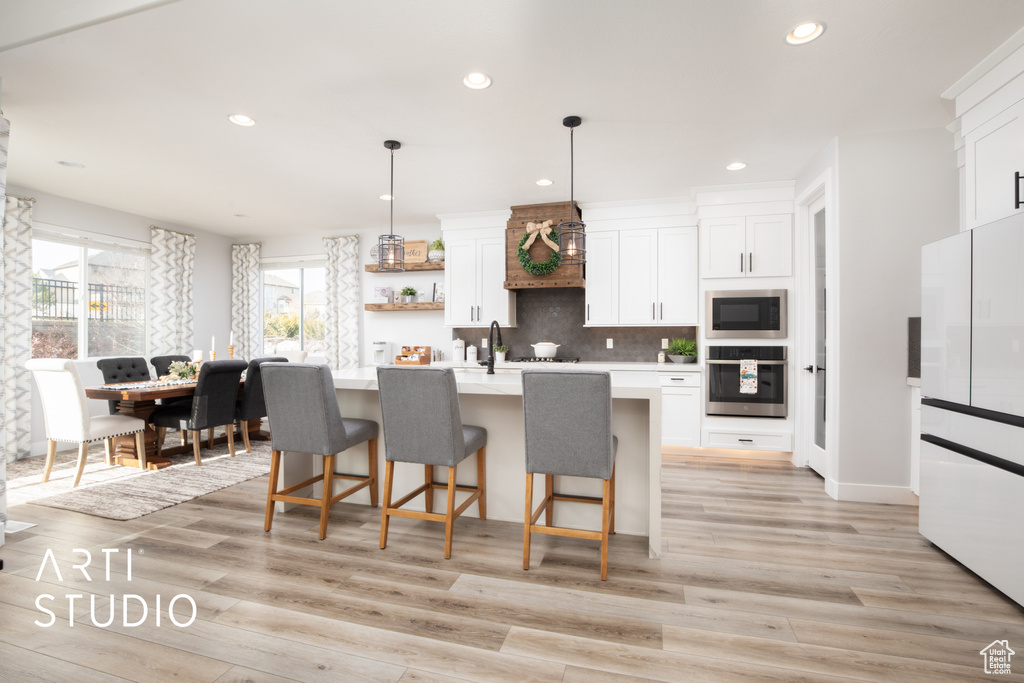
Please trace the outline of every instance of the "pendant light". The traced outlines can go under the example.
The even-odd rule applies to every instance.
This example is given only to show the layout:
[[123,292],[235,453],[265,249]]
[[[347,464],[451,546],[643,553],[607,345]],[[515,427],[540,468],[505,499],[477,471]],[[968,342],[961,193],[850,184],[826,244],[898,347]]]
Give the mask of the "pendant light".
[[404,239],[400,236],[394,234],[394,150],[401,148],[401,143],[394,140],[386,140],[383,145],[391,151],[391,186],[389,202],[391,206],[390,211],[390,230],[389,234],[378,236],[378,272],[399,272],[404,271]]
[[583,120],[578,116],[569,116],[563,119],[563,126],[570,128],[570,203],[569,212],[570,220],[561,223],[557,226],[560,261],[562,265],[582,265],[586,263],[585,225],[582,221],[572,220],[575,208],[574,199],[574,149],[573,142],[574,128],[580,125]]

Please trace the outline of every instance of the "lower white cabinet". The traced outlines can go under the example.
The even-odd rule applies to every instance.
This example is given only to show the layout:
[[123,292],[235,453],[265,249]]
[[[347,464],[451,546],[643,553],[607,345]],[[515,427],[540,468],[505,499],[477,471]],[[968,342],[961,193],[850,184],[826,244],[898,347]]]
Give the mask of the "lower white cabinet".
[[692,448],[700,447],[702,405],[701,382],[700,371],[664,372],[659,371],[659,377],[662,388],[662,444],[666,446]]
[[709,448],[724,448],[758,450],[790,452],[792,448],[792,432],[756,431],[739,431],[710,429],[705,432],[702,446]]

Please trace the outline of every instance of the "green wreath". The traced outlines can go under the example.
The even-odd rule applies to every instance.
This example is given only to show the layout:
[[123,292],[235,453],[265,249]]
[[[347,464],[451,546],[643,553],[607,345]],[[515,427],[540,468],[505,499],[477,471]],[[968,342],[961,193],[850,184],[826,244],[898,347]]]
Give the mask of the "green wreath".
[[[543,262],[538,263],[533,261],[528,252],[522,247],[529,237],[529,232],[523,236],[518,245],[517,254],[518,260],[524,270],[533,275],[541,276],[551,273],[559,267],[560,263],[560,255],[558,251],[552,250],[550,258]],[[558,231],[553,229],[549,235],[549,239],[557,243],[558,237]]]

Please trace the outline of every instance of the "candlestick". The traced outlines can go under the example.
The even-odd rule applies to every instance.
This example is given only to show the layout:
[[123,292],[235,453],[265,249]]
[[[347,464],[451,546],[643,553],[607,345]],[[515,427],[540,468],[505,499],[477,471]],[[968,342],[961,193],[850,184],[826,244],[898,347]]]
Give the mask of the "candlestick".
[[233,339],[233,329],[229,334],[229,346],[233,345],[234,344]]
[[234,350],[235,348],[233,344],[229,344],[228,349],[229,355],[229,359],[233,359],[234,357]]
[[215,350],[211,350],[210,353],[210,359],[211,361],[216,360],[216,352]]

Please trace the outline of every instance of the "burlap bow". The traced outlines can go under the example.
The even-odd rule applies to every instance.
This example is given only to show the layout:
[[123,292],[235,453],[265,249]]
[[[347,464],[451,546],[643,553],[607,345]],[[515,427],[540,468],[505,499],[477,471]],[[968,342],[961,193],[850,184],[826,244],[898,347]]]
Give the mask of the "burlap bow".
[[553,220],[548,220],[542,223],[527,223],[527,232],[529,236],[523,245],[523,250],[528,250],[534,242],[538,234],[544,242],[555,252],[559,252],[559,246],[549,238],[552,228]]

